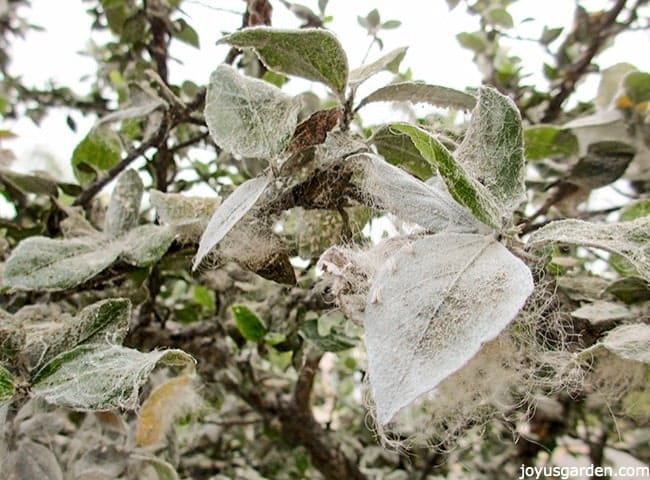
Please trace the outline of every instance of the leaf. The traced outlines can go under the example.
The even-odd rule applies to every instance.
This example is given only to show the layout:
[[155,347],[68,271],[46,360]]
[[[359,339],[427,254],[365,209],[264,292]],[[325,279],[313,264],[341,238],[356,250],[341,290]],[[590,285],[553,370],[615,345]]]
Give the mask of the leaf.
[[619,326],[609,331],[600,343],[610,351],[624,359],[646,363],[650,363],[650,325],[644,324],[629,324]]
[[97,123],[98,127],[100,125],[141,117],[145,117],[157,110],[165,108],[168,104],[153,91],[138,84],[130,85],[129,92],[130,100],[128,104],[119,109],[104,116]]
[[523,153],[523,133],[521,117],[514,102],[493,88],[483,87],[479,90],[478,104],[472,112],[471,121],[462,143],[456,151],[455,156],[469,174],[485,186],[492,195],[501,217],[509,218],[514,210],[525,198],[525,161]]
[[437,168],[438,172],[444,179],[450,193],[457,202],[469,208],[476,217],[484,223],[494,228],[498,228],[501,223],[501,217],[492,197],[485,187],[469,175],[444,146],[426,131],[413,125],[400,123],[391,125],[392,129],[409,135],[414,144],[424,158]]
[[131,458],[146,462],[154,471],[157,476],[158,480],[181,480],[174,466],[162,459],[157,457],[137,454],[132,454]]
[[341,99],[344,94],[347,82],[348,70],[348,62],[345,52],[336,37],[327,30],[310,28],[294,30],[273,29],[266,27],[254,27],[240,30],[221,39],[218,43],[227,43],[236,47],[243,48],[249,47],[253,48],[264,64],[271,70],[288,75],[293,75],[320,82],[330,87]]
[[632,101],[634,105],[636,105],[650,101],[650,73],[644,72],[631,72],[626,75],[623,81],[623,85],[628,96]]
[[243,76],[235,69],[226,65],[220,65],[211,75],[206,95],[205,117],[211,135],[217,145],[237,155],[268,158],[276,155],[284,148],[295,128],[300,107],[300,100],[289,96],[267,82]]
[[162,443],[166,434],[175,418],[185,410],[195,399],[193,393],[192,382],[194,378],[192,375],[183,375],[168,380],[156,387],[142,405],[138,414],[135,439],[137,446],[142,447],[156,446]]
[[205,197],[191,196],[175,193],[165,193],[155,190],[149,192],[151,206],[156,209],[157,216],[161,223],[172,225],[182,225],[209,220],[221,202],[221,197],[213,197],[209,198]]
[[261,341],[267,333],[266,327],[256,314],[246,306],[242,305],[234,305],[232,309],[235,319],[236,325],[239,331],[245,339],[255,342]]
[[628,304],[650,301],[650,283],[642,278],[633,276],[629,276],[616,281],[607,287],[606,291],[625,303]]
[[74,287],[85,282],[112,264],[117,258],[120,252],[117,243],[98,242],[96,237],[89,237],[61,240],[56,240],[44,237],[34,236],[21,241],[13,251],[6,264],[4,283],[13,288],[25,290],[63,290]]
[[436,173],[436,169],[423,157],[408,135],[397,131],[388,126],[383,126],[376,131],[371,138],[370,142],[375,145],[379,154],[390,164],[398,166],[406,171],[422,180],[432,177]]
[[151,224],[145,224],[135,228],[120,237],[118,243],[121,248],[119,259],[131,265],[138,267],[147,267],[158,261],[167,251],[172,243],[176,235],[174,229],[168,227]]
[[6,182],[18,190],[24,193],[32,193],[51,196],[58,196],[57,182],[43,176],[18,173],[4,168],[0,168],[0,180],[4,183]]
[[0,364],[0,404],[8,400],[13,396],[15,391],[14,382],[14,377],[4,366]]
[[414,104],[421,103],[427,103],[436,107],[451,108],[455,108],[465,110],[471,110],[476,104],[476,100],[473,96],[457,90],[446,87],[412,82],[403,82],[386,86],[379,89],[369,95],[362,100],[356,108],[359,109],[368,103],[381,101],[388,102],[410,102]]
[[604,224],[593,223],[574,219],[554,221],[533,233],[528,241],[532,246],[551,242],[558,242],[602,249],[623,256],[633,264],[643,278],[650,281],[650,216],[645,216],[632,221]]
[[410,404],[421,395],[432,390],[444,379],[459,369],[476,354],[484,343],[496,337],[518,313],[533,290],[532,276],[528,267],[490,236],[467,234],[443,233],[420,239],[412,243],[409,251],[401,251],[392,256],[374,277],[368,296],[364,320],[365,342],[368,354],[370,381],[376,406],[377,419],[384,426],[404,407]]
[[595,102],[597,109],[602,110],[609,108],[613,103],[619,91],[622,81],[628,73],[638,70],[634,66],[628,63],[618,63],[603,70],[601,75]]
[[641,217],[650,215],[650,199],[642,199],[628,204],[621,210],[620,221],[626,221],[633,220]]
[[632,312],[626,307],[618,303],[609,302],[601,300],[586,304],[571,312],[572,317],[588,320],[593,325],[603,322],[605,322],[628,319],[633,316]]
[[132,169],[128,169],[121,173],[117,178],[115,188],[111,196],[110,202],[105,214],[104,233],[110,236],[116,236],[128,231],[137,225],[144,186],[140,177],[136,171]]
[[23,439],[19,444],[15,451],[10,452],[3,467],[2,472],[8,480],[36,479],[41,480],[63,480],[63,473],[53,452],[49,449],[32,441]]
[[32,393],[51,403],[81,411],[109,410],[118,408],[125,409],[136,409],[138,402],[138,391],[158,363],[166,365],[185,368],[189,373],[194,371],[194,358],[180,350],[165,350],[143,353],[136,350],[114,345],[81,345],[54,358],[37,373],[32,380],[33,387]]
[[525,158],[529,160],[540,160],[555,157],[566,157],[577,154],[579,150],[578,140],[574,134],[568,130],[551,125],[536,125],[524,129]]
[[593,143],[588,146],[587,151],[570,170],[564,181],[581,187],[587,189],[593,189],[605,186],[613,182],[622,176],[633,159],[636,153],[635,148],[625,143],[618,141],[602,141]]
[[38,347],[25,354],[30,360],[30,368],[36,368],[51,360],[55,356],[63,352],[85,343],[121,343],[126,335],[131,315],[131,301],[125,298],[111,298],[90,305],[83,309],[72,319],[48,335],[46,347],[42,345],[44,338],[36,338],[35,342]]
[[461,32],[455,36],[462,47],[473,51],[476,53],[481,53],[488,47],[485,40],[480,32],[475,33]]
[[558,38],[561,34],[563,30],[563,27],[551,28],[544,26],[540,40],[543,45],[548,45]]
[[113,167],[120,161],[122,149],[122,143],[119,136],[109,128],[100,126],[92,129],[89,133],[76,147],[73,152],[71,162],[75,176],[82,185],[86,185],[94,180],[95,176],[91,169],[103,170],[107,170]]
[[467,232],[477,231],[478,225],[471,213],[456,203],[447,192],[431,187],[411,176],[402,170],[385,162],[382,158],[371,154],[359,154],[347,158],[350,163],[357,162],[361,178],[356,182],[363,193],[362,202],[369,207],[391,212],[403,220],[416,223],[434,232],[445,230]]
[[200,240],[199,247],[192,268],[196,269],[200,263],[205,257],[226,235],[237,223],[255,204],[267,187],[269,183],[268,177],[262,176],[247,181],[240,185],[235,191],[231,193],[219,207],[212,217]]
[[24,290],[64,290],[84,283],[105,269],[119,259],[136,266],[147,266],[156,261],[165,253],[176,235],[171,228],[154,225],[142,225],[118,237],[111,238],[98,235],[67,239],[52,239],[38,236],[30,237],[20,242],[7,261],[4,276],[4,283],[13,288]]
[[494,7],[489,9],[484,13],[484,17],[487,21],[490,24],[507,28],[513,28],[514,22],[512,17],[505,8],[498,7]]
[[171,34],[176,38],[185,43],[196,48],[200,48],[199,36],[195,29],[191,26],[182,18],[174,21],[174,28]]
[[318,319],[312,319],[304,322],[301,328],[303,334],[306,339],[315,344],[318,348],[324,352],[338,352],[350,349],[356,346],[359,340],[335,331],[331,332],[326,335],[321,335],[318,330]]
[[397,73],[400,63],[406,54],[408,47],[402,47],[393,50],[371,63],[362,66],[351,71],[348,80],[351,87],[356,89],[363,82],[378,73],[385,70],[395,73]]

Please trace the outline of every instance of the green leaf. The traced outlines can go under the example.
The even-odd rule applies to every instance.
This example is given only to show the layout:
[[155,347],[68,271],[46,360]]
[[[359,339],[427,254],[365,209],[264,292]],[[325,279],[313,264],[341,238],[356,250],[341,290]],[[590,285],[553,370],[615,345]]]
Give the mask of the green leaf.
[[[111,298],[90,305],[82,310],[62,327],[49,336],[46,349],[38,348],[33,351],[31,365],[35,368],[43,365],[54,357],[79,345],[87,343],[99,344],[104,343],[121,343],[126,335],[131,314],[131,301],[125,298]],[[37,354],[39,358],[34,358]]]
[[427,103],[434,106],[446,108],[450,107],[465,110],[469,110],[475,107],[477,101],[473,96],[457,90],[446,87],[410,82],[404,82],[389,85],[381,88],[370,94],[361,101],[357,108],[358,109],[369,103],[383,101],[396,102]]
[[380,27],[385,30],[395,29],[400,27],[402,23],[401,21],[397,20],[389,20],[387,21],[382,23]]
[[117,409],[136,409],[138,402],[138,391],[158,363],[171,366],[184,368],[193,372],[195,359],[181,350],[165,350],[143,353],[136,350],[115,345],[81,345],[54,358],[37,373],[32,380],[32,393],[54,404],[82,411],[91,411]]
[[237,328],[245,339],[255,342],[261,341],[267,333],[266,327],[256,314],[247,307],[243,305],[236,305],[232,307],[232,309],[234,315]]
[[54,196],[58,195],[57,183],[54,179],[47,178],[41,175],[27,174],[18,173],[4,168],[0,168],[0,179],[5,182],[24,193],[33,193],[43,195]]
[[215,293],[214,291],[202,285],[196,285],[192,287],[192,292],[194,300],[209,312],[213,312],[216,310]]
[[235,154],[248,157],[270,158],[280,153],[290,139],[295,128],[300,107],[300,100],[289,96],[267,82],[243,76],[235,69],[226,65],[221,65],[212,73],[206,96],[205,117],[211,135],[217,145]]
[[456,201],[470,209],[475,216],[484,223],[494,228],[499,228],[501,224],[501,216],[489,191],[481,184],[471,177],[444,146],[426,131],[416,126],[403,123],[391,125],[392,129],[409,135],[414,144],[425,159],[435,166],[447,185],[449,192]]
[[165,253],[175,236],[172,228],[153,225],[142,225],[118,237],[111,238],[100,235],[91,235],[84,237],[60,240],[37,236],[27,238],[19,243],[6,263],[4,283],[10,287],[25,290],[63,290],[74,287],[87,281],[119,259],[136,266],[146,266],[156,261]]
[[319,334],[318,329],[318,319],[314,319],[304,322],[301,328],[303,334],[305,338],[316,345],[321,350],[325,352],[340,352],[355,347],[359,340],[334,331],[326,335]]
[[632,263],[644,279],[650,280],[650,216],[645,216],[634,220],[608,224],[600,224],[571,219],[555,221],[543,227],[531,235],[529,242],[533,245],[552,242],[556,242],[602,249],[623,256]]
[[554,28],[550,28],[546,26],[544,26],[542,34],[540,40],[544,45],[548,45],[558,38],[561,34],[563,30],[563,27]]
[[175,38],[196,48],[200,48],[199,36],[195,29],[191,26],[182,18],[174,21],[174,28],[172,34]]
[[650,101],[650,73],[644,72],[633,72],[626,75],[623,85],[627,94],[635,105],[637,105],[641,103]]
[[91,130],[87,136],[77,145],[73,152],[71,162],[75,176],[82,185],[86,185],[94,180],[95,176],[94,169],[105,171],[113,167],[120,161],[122,149],[122,143],[119,136],[114,132],[108,128],[100,126]]
[[13,396],[15,392],[14,381],[14,377],[5,367],[0,364],[0,404],[8,400]]
[[422,156],[408,135],[394,130],[388,126],[384,126],[377,130],[370,139],[371,143],[375,145],[379,154],[384,157],[387,162],[400,167],[418,178],[425,180],[431,177],[436,173],[436,169]]
[[144,187],[141,179],[137,172],[132,169],[128,169],[120,174],[117,178],[116,185],[111,197],[110,202],[105,215],[104,230],[105,235],[116,236],[128,231],[135,227],[138,222],[141,201]]
[[498,7],[494,7],[489,9],[484,13],[484,17],[488,23],[493,25],[500,26],[506,28],[511,28],[515,25],[512,17],[505,8]]
[[387,70],[394,73],[397,73],[399,66],[407,51],[408,47],[402,47],[391,51],[370,64],[364,65],[351,71],[349,77],[349,83],[354,89],[369,78],[382,71]]
[[462,143],[456,151],[455,156],[471,176],[485,186],[491,194],[502,218],[509,218],[513,211],[525,198],[525,161],[523,153],[523,131],[521,118],[517,107],[511,99],[492,88],[482,87],[479,91],[478,104],[472,112],[471,121]]
[[264,64],[271,70],[284,74],[297,76],[327,84],[342,99],[347,84],[348,68],[348,63],[346,55],[340,43],[333,34],[323,29],[313,29],[283,30],[264,27],[253,27],[244,29],[224,37],[218,43],[226,43],[241,48],[252,47]]
[[574,134],[568,130],[551,125],[536,125],[524,129],[525,158],[529,160],[540,160],[555,157],[564,157],[577,154],[579,150],[578,140]]
[[476,33],[460,32],[456,37],[461,46],[467,49],[474,51],[475,53],[479,53],[483,52],[486,48],[486,43],[481,32]]
[[642,278],[634,276],[630,276],[613,282],[612,284],[607,287],[606,291],[625,303],[628,304],[650,301],[650,283]]
[[620,221],[628,221],[636,219],[642,217],[650,215],[650,199],[642,199],[635,202],[628,204],[621,210]]

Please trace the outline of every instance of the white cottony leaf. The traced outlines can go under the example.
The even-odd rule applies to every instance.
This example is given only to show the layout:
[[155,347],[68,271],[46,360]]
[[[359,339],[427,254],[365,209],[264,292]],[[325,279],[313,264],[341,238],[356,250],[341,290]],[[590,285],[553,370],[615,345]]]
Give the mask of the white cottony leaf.
[[117,236],[130,230],[137,225],[144,185],[139,175],[134,169],[128,169],[120,174],[117,178],[115,188],[111,196],[110,202],[105,214],[104,229],[105,234],[111,236]]
[[446,87],[412,82],[404,82],[385,86],[375,91],[366,97],[359,103],[358,108],[370,103],[377,102],[409,102],[414,104],[421,103],[427,103],[434,106],[444,108],[453,108],[467,110],[474,108],[476,101],[475,97],[466,93]]
[[29,440],[24,439],[19,442],[18,448],[9,454],[5,464],[0,467],[0,471],[4,476],[2,477],[9,480],[16,479],[61,480],[64,478],[63,473],[55,455],[51,450],[44,446]]
[[300,99],[289,96],[276,87],[265,81],[243,76],[230,66],[221,65],[212,73],[206,95],[205,116],[210,133],[216,144],[232,153],[244,156],[269,158],[279,153],[291,137],[297,123],[297,118],[301,105]]
[[480,226],[471,212],[454,201],[447,191],[427,185],[399,168],[388,163],[382,158],[376,155],[363,153],[348,157],[349,162],[357,162],[361,170],[360,178],[357,182],[369,206],[387,211],[406,221],[416,223],[434,232],[444,231],[475,232]]
[[534,232],[528,242],[534,245],[552,242],[557,242],[603,249],[623,256],[632,263],[642,277],[650,281],[650,216],[644,216],[634,220],[608,224],[601,224],[572,219],[554,221]]
[[378,421],[385,426],[403,408],[410,404],[421,395],[432,390],[445,378],[459,369],[475,355],[484,343],[496,337],[515,317],[533,290],[532,276],[528,267],[489,235],[442,233],[417,240],[391,257],[376,275],[369,291],[364,320],[365,340],[368,355],[370,380],[375,402]]
[[629,324],[617,327],[609,331],[601,343],[607,349],[621,357],[630,360],[638,361],[646,363],[650,363],[650,325],[644,324]]
[[193,265],[194,270],[214,246],[216,246],[235,225],[255,204],[266,188],[269,182],[268,178],[263,176],[254,178],[247,181],[240,185],[219,207],[210,220],[207,227],[202,236],[200,241],[198,250]]
[[147,380],[149,375],[158,363],[183,367],[193,371],[195,362],[191,356],[180,350],[162,350],[145,353],[117,345],[86,345],[77,347],[54,358],[39,371],[32,380],[33,386],[32,393],[43,398],[51,403],[83,411],[106,410],[118,408],[133,409],[137,406],[139,389]]
[[373,62],[355,69],[350,72],[348,82],[354,89],[366,80],[376,74],[384,70],[389,70],[397,72],[397,67],[405,55],[408,47],[401,47],[389,52]]

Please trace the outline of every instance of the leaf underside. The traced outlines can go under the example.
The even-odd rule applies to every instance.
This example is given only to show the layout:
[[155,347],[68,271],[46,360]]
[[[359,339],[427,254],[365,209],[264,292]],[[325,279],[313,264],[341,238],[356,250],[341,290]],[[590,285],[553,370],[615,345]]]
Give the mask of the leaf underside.
[[399,411],[423,394],[432,390],[445,378],[460,368],[477,353],[483,343],[495,338],[517,314],[534,288],[529,268],[491,237],[473,234],[442,233],[415,241],[407,251],[400,251],[390,258],[374,278],[368,297],[364,322],[366,347],[368,352],[370,381],[376,406],[376,415],[381,424],[388,424]]

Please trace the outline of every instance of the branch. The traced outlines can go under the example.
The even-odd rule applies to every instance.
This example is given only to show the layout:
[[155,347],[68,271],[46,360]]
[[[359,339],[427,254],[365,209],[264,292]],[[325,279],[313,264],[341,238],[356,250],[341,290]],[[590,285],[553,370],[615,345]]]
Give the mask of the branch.
[[617,0],[613,8],[605,15],[586,50],[583,54],[566,73],[557,94],[551,99],[544,115],[541,121],[543,123],[550,123],[557,119],[561,111],[563,104],[574,91],[577,83],[586,73],[592,61],[609,38],[616,33],[614,29],[617,17],[626,5],[626,0]]
[[88,208],[92,200],[101,190],[124,170],[134,161],[142,155],[149,149],[159,145],[165,138],[168,131],[164,123],[155,135],[132,151],[122,160],[102,177],[97,179],[84,190],[76,199],[73,203],[73,206],[81,206],[85,209]]

